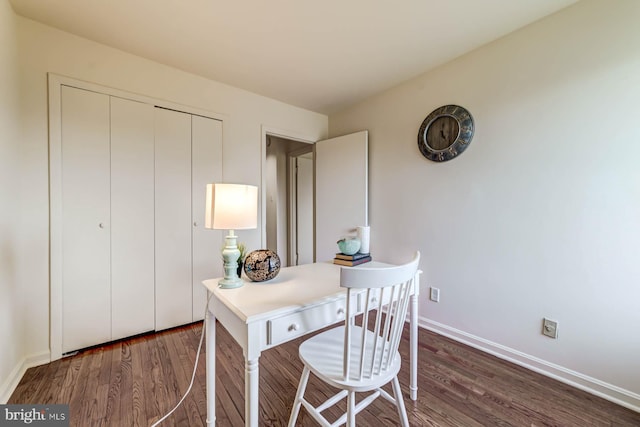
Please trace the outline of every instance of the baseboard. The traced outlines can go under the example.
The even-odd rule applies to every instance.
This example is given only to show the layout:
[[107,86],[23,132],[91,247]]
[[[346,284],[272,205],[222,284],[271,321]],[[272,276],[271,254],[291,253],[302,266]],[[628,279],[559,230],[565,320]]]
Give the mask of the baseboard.
[[0,387],[0,404],[6,404],[24,375],[27,369],[36,366],[42,365],[50,362],[50,352],[44,352],[24,357],[12,371],[10,375]]
[[616,386],[535,357],[442,324],[419,316],[419,326],[510,362],[554,379],[605,399],[640,413],[640,395]]

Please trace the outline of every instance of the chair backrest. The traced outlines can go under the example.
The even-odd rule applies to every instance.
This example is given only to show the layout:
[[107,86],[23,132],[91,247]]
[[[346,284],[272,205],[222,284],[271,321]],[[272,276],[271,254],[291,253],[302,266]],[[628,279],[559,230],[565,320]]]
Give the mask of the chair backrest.
[[[410,297],[414,292],[415,279],[421,254],[417,251],[412,261],[403,265],[379,268],[365,266],[340,269],[340,285],[347,288],[347,313],[345,321],[345,340],[343,365],[345,378],[360,380],[377,376],[384,372],[392,365],[399,346],[409,304]],[[359,329],[355,319],[359,311],[354,299],[359,292],[363,294],[364,310]],[[359,336],[353,335],[359,332]]]

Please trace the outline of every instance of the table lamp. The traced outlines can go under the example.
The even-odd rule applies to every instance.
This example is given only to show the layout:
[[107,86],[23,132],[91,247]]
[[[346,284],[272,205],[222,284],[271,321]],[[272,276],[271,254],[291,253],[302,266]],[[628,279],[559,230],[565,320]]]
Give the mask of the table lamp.
[[219,281],[220,288],[236,288],[243,285],[243,280],[237,276],[238,259],[241,254],[237,247],[237,237],[233,230],[246,229],[255,229],[257,225],[257,205],[258,187],[250,185],[219,183],[207,184],[206,207],[205,227],[211,229],[224,229],[229,230],[229,234],[225,237],[225,246],[222,252],[224,263],[224,278]]

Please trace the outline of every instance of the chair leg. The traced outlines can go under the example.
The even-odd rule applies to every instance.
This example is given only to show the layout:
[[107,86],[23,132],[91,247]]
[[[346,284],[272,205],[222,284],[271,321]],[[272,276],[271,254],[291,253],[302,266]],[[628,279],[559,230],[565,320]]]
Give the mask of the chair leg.
[[302,401],[307,384],[309,378],[310,370],[305,366],[302,374],[300,380],[294,403],[290,417],[288,427],[294,427],[301,407]]
[[393,390],[397,408],[400,420],[403,427],[409,427],[408,417],[407,416],[401,389],[397,376],[393,380]]
[[356,427],[355,416],[356,418],[355,402],[356,404],[356,393],[352,391],[349,391],[347,399],[347,427]]

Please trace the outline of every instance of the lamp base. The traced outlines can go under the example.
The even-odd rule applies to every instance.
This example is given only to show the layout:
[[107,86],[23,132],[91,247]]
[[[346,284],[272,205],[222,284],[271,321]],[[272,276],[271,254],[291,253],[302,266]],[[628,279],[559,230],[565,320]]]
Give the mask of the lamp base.
[[219,283],[219,288],[224,289],[228,289],[237,288],[243,286],[243,280],[240,278],[224,278],[219,280],[218,285]]
[[222,252],[222,256],[224,261],[224,269],[225,273],[223,279],[219,280],[219,287],[223,289],[237,288],[243,286],[244,282],[237,274],[238,264],[238,260],[241,252],[238,250],[236,242],[237,238],[234,233],[234,230],[229,230],[229,234],[225,238],[226,245]]

